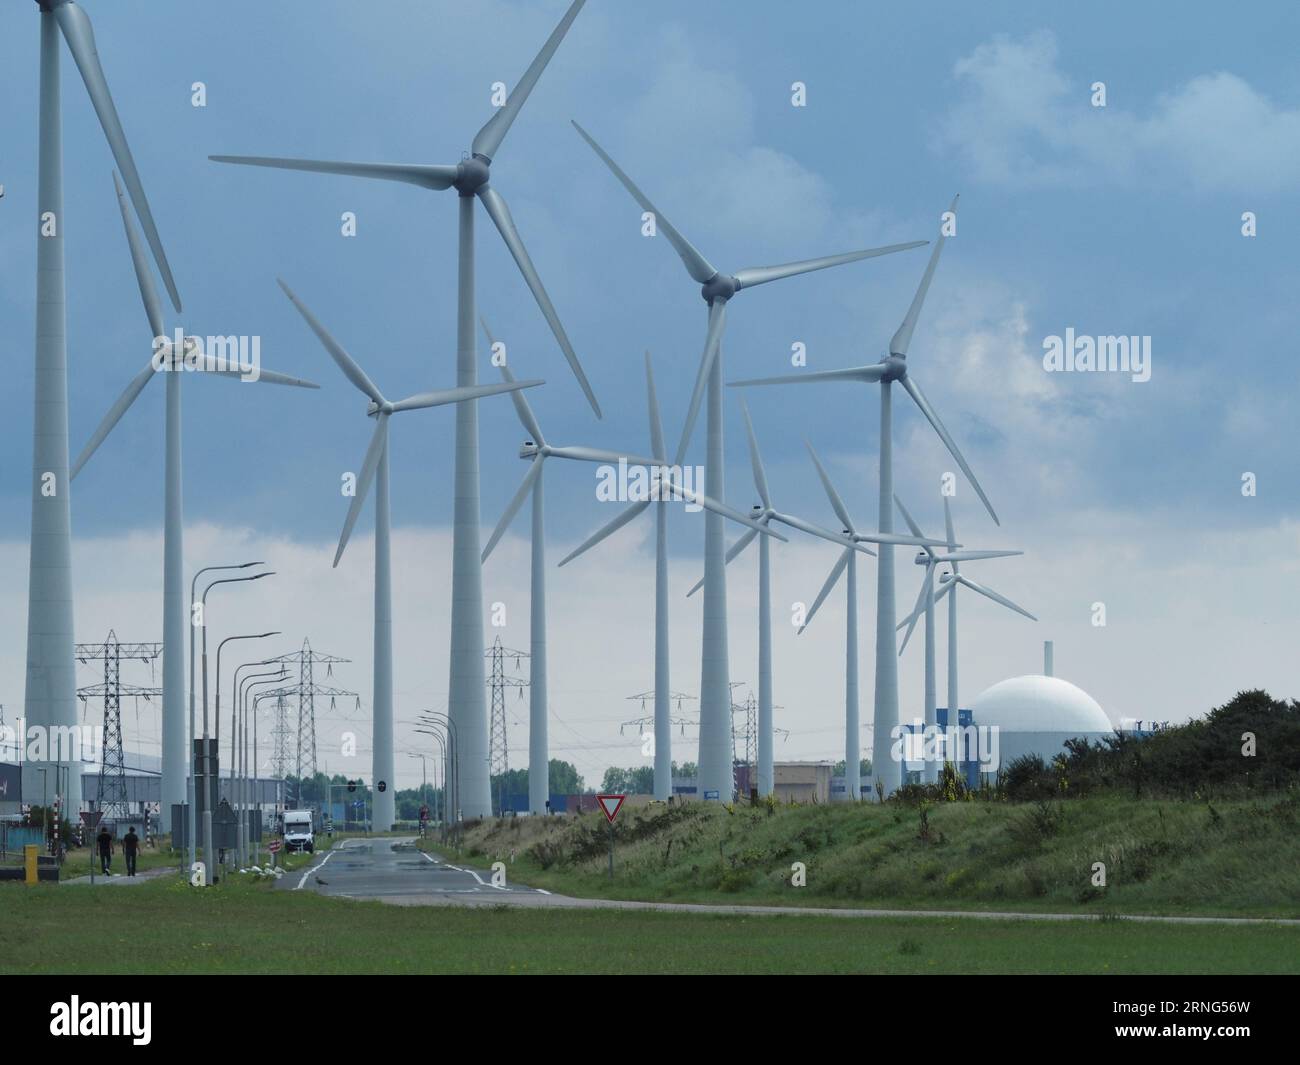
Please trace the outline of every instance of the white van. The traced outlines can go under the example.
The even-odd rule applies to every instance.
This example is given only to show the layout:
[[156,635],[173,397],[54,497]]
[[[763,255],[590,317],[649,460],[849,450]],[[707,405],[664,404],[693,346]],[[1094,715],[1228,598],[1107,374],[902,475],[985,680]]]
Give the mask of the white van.
[[283,816],[283,837],[286,849],[290,852],[299,851],[314,852],[313,816],[311,810],[286,810]]

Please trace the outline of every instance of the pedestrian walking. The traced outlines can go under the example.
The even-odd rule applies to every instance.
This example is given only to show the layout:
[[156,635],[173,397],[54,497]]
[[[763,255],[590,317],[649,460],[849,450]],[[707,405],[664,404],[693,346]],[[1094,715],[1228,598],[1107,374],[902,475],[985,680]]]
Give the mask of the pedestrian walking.
[[140,843],[140,838],[136,833],[133,825],[122,840],[122,848],[128,876],[132,877],[136,876],[136,865],[137,855]]
[[107,827],[103,825],[96,839],[102,874],[111,875],[111,861],[113,853],[113,838]]

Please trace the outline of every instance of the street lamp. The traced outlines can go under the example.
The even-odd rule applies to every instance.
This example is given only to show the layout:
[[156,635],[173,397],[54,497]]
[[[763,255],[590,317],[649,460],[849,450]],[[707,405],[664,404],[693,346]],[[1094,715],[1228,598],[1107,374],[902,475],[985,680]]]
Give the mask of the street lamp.
[[[260,800],[260,781],[257,775],[258,749],[257,718],[258,703],[263,699],[273,696],[281,698],[292,689],[281,688],[259,693],[253,697],[252,717],[253,721],[253,741],[252,762],[253,776],[252,785],[256,803],[259,809],[263,805]],[[260,848],[260,841],[255,841],[253,852],[254,863],[258,860]]]
[[[249,675],[240,680],[238,675],[243,668],[272,663],[264,661],[242,664],[235,670],[236,686],[236,705],[239,710],[239,726],[237,731],[232,731],[232,757],[231,762],[232,800],[239,817],[238,853],[241,866],[247,865],[245,782],[243,772],[243,760],[246,744],[245,693],[253,687],[258,678],[275,678],[276,683],[287,677],[287,670],[281,665],[277,669]],[[241,772],[236,784],[236,768]],[[269,683],[264,680],[260,683]]]
[[[210,566],[199,569],[194,575],[191,585],[190,610],[189,673],[189,727],[190,771],[187,775],[188,781],[187,793],[189,810],[188,823],[189,863],[191,870],[196,862],[196,784],[193,759],[193,751],[196,728],[195,713],[195,641],[194,630],[196,626],[195,599],[197,579],[206,572],[244,569],[266,564],[262,562],[247,562],[240,564]],[[203,751],[206,766],[206,744]],[[205,716],[206,712],[206,692],[205,688]]]
[[278,671],[251,675],[244,678],[239,698],[239,739],[237,801],[240,828],[238,843],[240,865],[246,867],[248,863],[248,840],[251,833],[250,815],[252,807],[251,794],[247,770],[247,759],[248,749],[247,736],[248,694],[256,688],[270,684],[281,684],[289,674],[282,666]]
[[[447,764],[444,774],[444,823],[450,822],[458,825],[460,820],[459,763],[459,750],[458,729],[448,715],[433,711],[423,711],[421,720],[424,724],[443,729],[446,733],[445,756]],[[438,733],[418,727],[415,731],[431,735],[438,735]]]
[[[277,631],[252,634],[243,634],[227,637],[219,643],[216,658],[216,685],[214,715],[216,726],[216,734],[214,738],[219,755],[221,660],[221,653],[227,643],[242,640],[266,638],[281,634]],[[212,842],[211,833],[211,811],[205,808],[205,860],[209,861],[207,849]],[[235,752],[235,714],[232,708],[231,758],[233,764]],[[204,675],[205,701],[205,739],[207,734],[206,693],[206,668]],[[252,580],[269,574],[260,574],[255,577],[226,579],[231,581]],[[205,663],[206,667],[206,624],[205,625]],[[211,881],[216,882],[215,873]],[[218,580],[215,584],[223,582]]]

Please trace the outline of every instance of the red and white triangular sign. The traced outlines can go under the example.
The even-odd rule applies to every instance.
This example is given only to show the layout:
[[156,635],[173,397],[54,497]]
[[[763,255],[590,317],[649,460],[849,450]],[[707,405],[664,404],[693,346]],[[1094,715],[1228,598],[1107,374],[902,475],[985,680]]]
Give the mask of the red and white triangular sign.
[[597,800],[608,821],[612,824],[624,801],[626,795],[618,794],[599,794]]

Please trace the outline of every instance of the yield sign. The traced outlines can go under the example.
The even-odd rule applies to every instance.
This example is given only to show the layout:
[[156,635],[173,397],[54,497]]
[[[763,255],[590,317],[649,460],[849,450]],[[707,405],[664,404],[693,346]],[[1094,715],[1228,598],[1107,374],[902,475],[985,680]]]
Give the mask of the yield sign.
[[609,823],[613,823],[625,798],[622,794],[601,794],[596,796],[597,800]]

